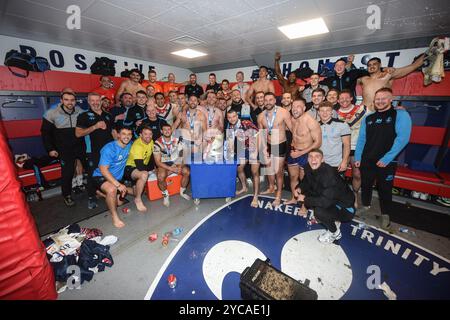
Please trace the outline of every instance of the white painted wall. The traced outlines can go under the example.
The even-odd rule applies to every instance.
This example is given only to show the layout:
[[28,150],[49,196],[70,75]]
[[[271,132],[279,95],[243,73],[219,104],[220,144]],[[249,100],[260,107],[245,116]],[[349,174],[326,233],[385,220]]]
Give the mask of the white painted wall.
[[[51,70],[86,73],[90,73],[90,67],[95,60],[95,57],[102,57],[104,56],[117,61],[115,66],[116,70],[116,76],[120,76],[120,73],[126,69],[141,68],[146,78],[148,72],[149,66],[154,66],[157,73],[158,80],[162,80],[170,72],[174,73],[178,82],[186,81],[191,72],[187,69],[136,59],[113,55],[111,54],[92,51],[47,43],[40,42],[12,37],[4,36],[0,35],[0,64],[4,65],[4,58],[7,52],[13,49],[20,51],[20,46],[27,46],[31,47],[36,51],[37,55],[47,58],[51,66]],[[55,59],[56,65],[51,62],[51,56]]]

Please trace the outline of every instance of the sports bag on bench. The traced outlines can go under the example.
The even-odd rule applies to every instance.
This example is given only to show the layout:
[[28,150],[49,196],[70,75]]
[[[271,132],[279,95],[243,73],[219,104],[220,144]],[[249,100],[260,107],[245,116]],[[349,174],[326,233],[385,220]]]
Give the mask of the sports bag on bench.
[[[29,71],[43,72],[47,70],[50,70],[50,66],[46,58],[40,57],[35,57],[27,53],[22,53],[16,50],[11,50],[6,53],[4,64],[10,71],[10,72],[19,77],[25,78],[29,75]],[[15,67],[26,71],[26,75],[18,73],[12,70],[11,67]]]

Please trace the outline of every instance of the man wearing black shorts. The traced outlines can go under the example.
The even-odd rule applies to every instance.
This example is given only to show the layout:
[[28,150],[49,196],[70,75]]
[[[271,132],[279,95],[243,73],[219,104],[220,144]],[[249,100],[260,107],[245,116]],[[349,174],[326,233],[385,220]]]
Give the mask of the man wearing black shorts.
[[87,179],[88,203],[88,208],[93,209],[97,207],[96,191],[92,179],[92,174],[97,167],[100,159],[100,150],[108,143],[113,140],[112,133],[112,129],[113,123],[111,114],[103,110],[101,106],[101,96],[97,93],[89,93],[88,98],[89,110],[79,115],[77,119],[77,125],[75,131],[75,135],[79,138],[84,137],[87,165],[86,169],[88,177]]

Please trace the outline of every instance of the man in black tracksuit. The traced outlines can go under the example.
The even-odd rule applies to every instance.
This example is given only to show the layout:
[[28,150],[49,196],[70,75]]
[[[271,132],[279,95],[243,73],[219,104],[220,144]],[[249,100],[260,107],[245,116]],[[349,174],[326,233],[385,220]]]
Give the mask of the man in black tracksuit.
[[334,88],[340,91],[347,89],[351,91],[353,95],[353,103],[355,103],[356,92],[355,90],[357,83],[357,79],[364,76],[369,75],[367,70],[357,69],[350,69],[349,65],[345,60],[341,58],[336,61],[334,66],[335,74],[334,76],[326,78],[320,82],[320,84],[328,86],[329,89]]
[[98,166],[100,158],[100,151],[106,144],[113,140],[112,133],[113,122],[112,115],[102,109],[101,102],[101,96],[97,93],[89,93],[88,98],[89,110],[80,114],[77,119],[75,134],[79,138],[84,137],[85,147],[86,170],[88,176],[87,180],[88,204],[88,209],[93,209],[97,207],[96,194],[96,190],[92,176],[94,171]]
[[361,193],[363,208],[359,211],[363,212],[370,208],[374,181],[376,180],[380,203],[381,215],[381,227],[387,229],[390,224],[389,212],[391,211],[392,199],[392,190],[397,164],[397,158],[399,154],[408,143],[410,137],[412,124],[411,119],[407,111],[394,109],[392,105],[392,90],[389,88],[382,88],[376,91],[374,102],[376,112],[368,115],[362,120],[357,144],[355,152],[355,166],[360,167],[361,175]]
[[320,149],[312,149],[308,155],[308,164],[304,167],[305,174],[304,178],[297,187],[297,197],[298,201],[302,201],[307,208],[314,210],[314,216],[327,228],[326,232],[319,236],[318,240],[323,243],[332,243],[342,237],[339,226],[336,222],[348,222],[352,220],[355,212],[354,203],[354,195],[337,170],[324,162],[323,154]]
[[44,146],[50,157],[55,158],[59,157],[61,161],[62,179],[62,194],[66,205],[70,207],[76,205],[71,197],[72,183],[75,167],[75,161],[78,159],[84,162],[84,147],[81,139],[75,136],[75,129],[77,122],[77,118],[83,111],[80,107],[76,106],[76,98],[73,92],[63,92],[61,96],[61,104],[51,109],[47,110],[43,117],[41,132]]

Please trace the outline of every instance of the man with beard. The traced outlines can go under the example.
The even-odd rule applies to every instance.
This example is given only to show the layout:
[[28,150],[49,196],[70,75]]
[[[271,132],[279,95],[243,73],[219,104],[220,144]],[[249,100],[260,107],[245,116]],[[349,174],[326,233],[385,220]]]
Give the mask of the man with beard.
[[264,96],[264,92],[260,91],[255,93],[255,107],[252,107],[251,112],[251,118],[254,124],[257,125],[257,119],[259,115],[259,114],[263,112],[265,107]]
[[267,109],[258,116],[258,129],[264,129],[265,141],[267,141],[267,147],[262,148],[266,164],[274,169],[274,175],[269,175],[269,188],[261,194],[267,194],[274,193],[275,191],[274,181],[276,176],[276,181],[277,187],[275,200],[271,203],[275,206],[281,205],[281,195],[283,187],[284,165],[285,158],[288,152],[288,148],[286,136],[286,129],[292,130],[291,118],[289,112],[282,108],[275,105],[276,103],[275,93],[269,92],[265,94],[265,108]]
[[124,126],[129,126],[133,123],[129,122],[131,123],[126,122],[127,115],[129,111],[133,106],[133,97],[130,93],[126,92],[123,92],[120,97],[121,104],[122,105],[113,107],[110,111],[112,118],[113,123],[114,121],[114,128],[118,128]]
[[158,186],[162,193],[163,197],[163,203],[167,208],[170,205],[169,196],[167,189],[167,184],[166,180],[167,176],[174,173],[183,175],[180,188],[180,196],[187,200],[190,200],[190,196],[185,193],[189,181],[190,171],[188,166],[182,163],[182,158],[183,148],[181,139],[177,138],[172,135],[172,129],[170,125],[164,124],[162,127],[162,136],[156,140],[154,146],[154,156],[157,169]]
[[242,119],[249,120],[251,117],[251,108],[249,104],[245,103],[240,94],[239,90],[233,90],[231,96],[231,105],[230,109],[234,110],[237,112],[239,119],[244,120]]
[[296,203],[295,193],[295,189],[299,182],[303,179],[304,173],[304,168],[307,163],[308,155],[309,152],[314,149],[320,148],[322,141],[322,135],[319,123],[307,112],[305,112],[306,106],[306,101],[302,98],[298,98],[293,102],[292,109],[292,115],[291,119],[292,127],[292,140],[287,159],[288,169],[290,180],[290,185],[292,193],[292,199],[286,202],[286,204],[291,204]]
[[290,92],[286,92],[282,94],[281,106],[290,113],[291,112],[292,104],[293,101],[292,96]]
[[179,88],[181,85],[176,83],[175,81],[175,77],[174,73],[169,73],[168,76],[168,80],[163,86],[163,92],[166,97],[168,97],[171,91],[176,91],[174,92],[178,93]]
[[93,173],[93,179],[96,187],[106,199],[107,206],[111,214],[114,226],[118,228],[124,227],[125,223],[120,219],[117,211],[117,207],[123,204],[122,200],[128,193],[133,194],[133,189],[125,186],[122,181],[126,164],[131,147],[132,130],[127,127],[121,127],[117,129],[117,140],[108,143],[101,149],[99,165]]
[[179,93],[178,96],[178,102],[179,110],[179,114],[187,110],[188,108],[187,99],[185,94],[181,93]]
[[99,93],[89,93],[88,98],[89,110],[79,115],[77,119],[77,125],[75,131],[75,136],[80,138],[84,136],[87,168],[86,166],[87,180],[88,204],[88,209],[93,209],[97,207],[96,190],[92,178],[93,172],[98,166],[100,158],[100,150],[108,143],[113,140],[112,133],[112,115],[102,109],[100,97]]
[[116,94],[116,103],[118,106],[121,102],[121,98],[123,93],[130,93],[133,99],[132,103],[134,103],[134,100],[136,96],[136,93],[141,90],[145,91],[146,90],[144,86],[140,84],[141,78],[141,74],[139,70],[138,69],[135,69],[131,70],[129,75],[129,79],[124,80],[119,87]]
[[260,164],[258,161],[258,151],[259,141],[258,128],[249,120],[239,120],[236,110],[230,109],[227,113],[228,124],[225,141],[228,151],[233,151],[235,161],[239,162],[238,171],[238,176],[242,186],[241,190],[237,191],[236,195],[247,192],[245,168],[247,162],[250,163],[254,189],[254,195],[251,204],[252,207],[257,207],[260,181],[259,178],[259,170]]
[[204,92],[203,88],[199,85],[197,83],[197,78],[196,74],[190,74],[189,79],[189,85],[188,83],[185,87],[185,91],[184,91],[188,98],[192,95],[194,95],[198,98],[200,98],[204,93]]
[[363,119],[367,114],[367,110],[366,106],[362,105],[356,105],[352,104],[353,97],[350,90],[345,89],[339,93],[338,99],[340,107],[338,111],[338,119],[345,122],[349,125],[351,131],[350,154],[350,162],[352,169],[352,187],[355,194],[355,208],[358,208],[358,193],[361,187],[361,176],[360,169],[355,166],[355,151],[359,135],[361,124]]
[[244,99],[248,104],[254,108],[256,108],[256,106],[253,101],[253,97],[256,92],[261,91],[265,93],[271,92],[270,93],[276,92],[275,91],[274,87],[273,82],[267,79],[268,71],[267,67],[263,66],[262,65],[259,69],[259,78],[257,81],[253,82],[246,94],[246,96]]
[[424,55],[421,55],[415,62],[407,66],[400,68],[387,68],[386,70],[382,70],[381,65],[381,60],[376,57],[370,59],[367,64],[367,68],[369,75],[358,79],[358,84],[362,85],[363,93],[362,91],[363,99],[362,105],[365,105],[370,112],[374,111],[374,104],[373,104],[375,93],[378,89],[385,87],[390,88],[392,87],[393,80],[401,78],[421,67],[424,61]]
[[148,81],[143,81],[143,86],[146,87],[151,84],[154,88],[156,93],[160,92],[163,93],[163,87],[159,84],[157,82],[157,74],[155,70],[153,69],[151,69],[148,73]]
[[114,84],[112,80],[107,76],[100,76],[100,87],[99,87],[91,91],[97,93],[101,96],[108,98],[111,104],[115,104],[115,97],[116,93],[114,89],[113,88]]
[[211,150],[214,149],[214,142],[216,138],[218,139],[215,143],[217,144],[218,141],[223,141],[224,122],[223,115],[222,111],[216,107],[216,94],[211,91],[207,93],[206,106],[204,107],[198,106],[198,110],[203,113],[207,121],[207,129],[205,133],[204,131],[203,138],[207,145],[204,151],[204,155],[208,156]]
[[408,143],[410,138],[412,123],[409,114],[404,110],[397,110],[393,108],[392,103],[393,96],[391,88],[382,88],[376,91],[374,101],[376,112],[368,115],[363,120],[361,126],[355,153],[355,166],[360,168],[362,181],[362,212],[370,208],[372,197],[373,184],[376,179],[380,203],[381,215],[377,217],[381,219],[381,227],[385,229],[389,228],[390,222],[389,214],[392,209],[392,190],[397,164],[397,158],[399,154]]
[[41,134],[44,146],[49,156],[53,158],[58,158],[61,160],[62,182],[62,193],[66,206],[71,207],[76,205],[71,196],[72,186],[72,179],[74,175],[76,159],[84,160],[83,142],[75,133],[78,117],[83,111],[80,107],[76,106],[76,98],[74,92],[62,92],[60,105],[46,111],[43,117],[41,129]]
[[[319,88],[313,91],[312,96],[312,100],[310,104],[307,103],[307,111],[311,116],[311,117],[317,121],[320,121],[319,110],[319,106],[325,99],[325,92],[323,89]],[[337,112],[333,109],[332,116],[333,118],[337,118]]]
[[174,125],[173,124],[178,114],[178,107],[174,108],[173,109],[172,104],[165,104],[165,98],[163,93],[159,92],[155,94],[157,116],[166,122],[170,125]]
[[283,88],[283,92],[286,93],[290,93],[292,99],[295,99],[300,96],[300,86],[297,84],[297,80],[295,72],[290,72],[288,75],[288,79],[286,79],[283,75],[281,71],[280,64],[281,55],[278,51],[275,55],[275,72],[277,76],[277,78],[280,84]]
[[139,91],[137,92],[136,93],[136,104],[128,110],[125,121],[135,132],[138,127],[139,127],[142,121],[145,117],[145,110],[147,103],[148,99],[147,95],[145,91]]
[[[183,139],[183,142],[188,150],[184,155],[185,163],[188,164],[188,161],[192,161],[192,156],[198,155],[198,160],[196,156],[195,161],[202,160],[203,144],[203,135],[207,129],[207,120],[204,114],[198,108],[199,99],[194,95],[190,96],[188,103],[190,107],[177,118],[172,127],[174,130],[181,126],[182,130],[181,131]],[[190,155],[190,159],[186,158]]]

